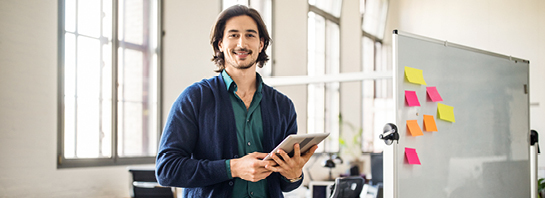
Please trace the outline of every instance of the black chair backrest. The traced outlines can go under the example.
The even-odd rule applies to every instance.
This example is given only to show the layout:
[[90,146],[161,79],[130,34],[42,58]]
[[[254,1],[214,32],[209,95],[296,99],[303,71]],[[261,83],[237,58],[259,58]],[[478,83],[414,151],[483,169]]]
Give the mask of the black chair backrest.
[[353,176],[355,177],[350,177],[336,178],[331,198],[359,198],[364,185],[364,180],[362,177],[358,176]]

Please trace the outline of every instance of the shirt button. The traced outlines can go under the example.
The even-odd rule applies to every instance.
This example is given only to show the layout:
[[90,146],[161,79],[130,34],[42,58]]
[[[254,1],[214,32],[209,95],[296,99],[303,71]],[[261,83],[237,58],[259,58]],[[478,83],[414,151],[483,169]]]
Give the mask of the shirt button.
[[251,142],[246,143],[248,144],[249,147],[251,144]]
[[233,182],[231,180],[229,183],[230,186],[233,186]]
[[246,121],[249,122],[249,120]]
[[254,192],[250,192],[251,195],[254,195]]
[[234,155],[234,158],[238,158],[238,155]]

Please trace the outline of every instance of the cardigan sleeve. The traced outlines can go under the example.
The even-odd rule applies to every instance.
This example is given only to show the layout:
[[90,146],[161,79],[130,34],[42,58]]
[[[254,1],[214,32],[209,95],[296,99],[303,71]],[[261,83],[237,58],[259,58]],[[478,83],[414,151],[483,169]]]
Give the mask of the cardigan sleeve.
[[[287,135],[293,134],[297,134],[297,118],[295,108],[293,102],[286,97],[287,101],[285,102],[287,106],[284,106],[289,110],[285,111],[290,113],[288,113],[287,126]],[[289,192],[297,188],[302,184],[304,176],[304,174],[302,174],[302,179],[298,181],[293,183],[288,180],[284,177],[280,175],[281,179],[279,180],[280,184],[280,187],[283,192]]]
[[[156,162],[156,177],[159,183],[163,186],[170,186],[190,188],[193,187],[203,187],[212,185],[229,180],[228,174],[226,170],[226,159],[215,160],[207,159],[195,159],[192,157],[199,137],[199,126],[197,118],[199,111],[200,96],[198,88],[194,86],[190,86],[180,95],[173,105],[168,117],[166,123],[160,142]],[[218,152],[211,147],[208,152]]]

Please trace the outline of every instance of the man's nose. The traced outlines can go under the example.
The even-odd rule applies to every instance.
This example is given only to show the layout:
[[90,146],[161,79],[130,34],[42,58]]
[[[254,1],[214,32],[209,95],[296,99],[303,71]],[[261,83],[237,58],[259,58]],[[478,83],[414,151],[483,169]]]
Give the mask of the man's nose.
[[244,48],[246,47],[246,42],[247,44],[246,38],[243,36],[241,36],[238,41],[237,46],[237,47]]

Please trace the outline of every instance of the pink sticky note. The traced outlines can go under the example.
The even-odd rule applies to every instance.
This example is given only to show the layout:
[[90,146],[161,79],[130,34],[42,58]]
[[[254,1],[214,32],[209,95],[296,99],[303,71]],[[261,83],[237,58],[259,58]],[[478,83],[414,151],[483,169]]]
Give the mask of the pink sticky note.
[[406,101],[409,107],[410,106],[420,106],[420,104],[417,96],[415,91],[405,91],[405,95]]
[[426,87],[427,93],[430,99],[434,102],[443,101],[442,98],[438,92],[436,88],[437,87]]
[[421,165],[421,164],[415,149],[406,147],[405,150],[405,154],[409,163],[410,164]]

